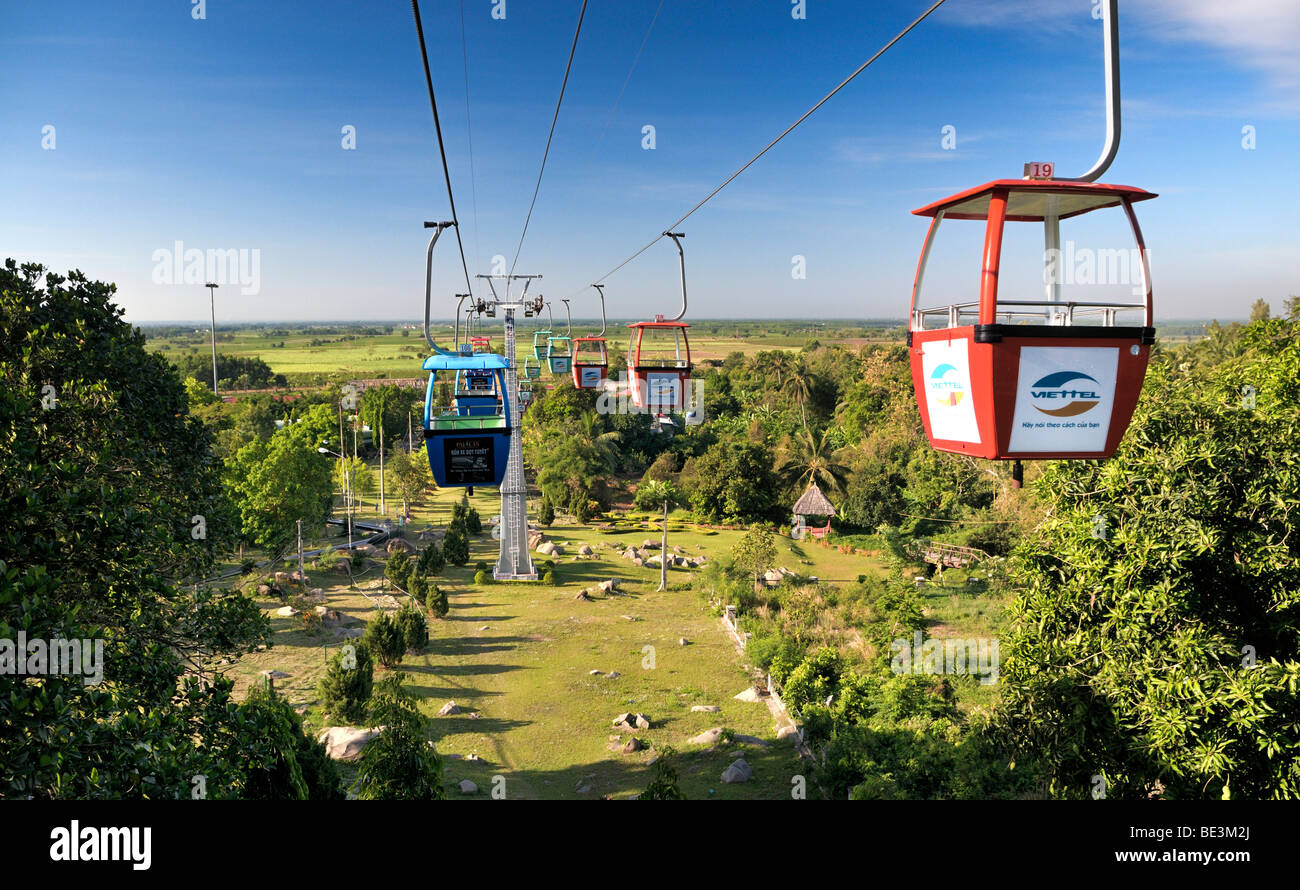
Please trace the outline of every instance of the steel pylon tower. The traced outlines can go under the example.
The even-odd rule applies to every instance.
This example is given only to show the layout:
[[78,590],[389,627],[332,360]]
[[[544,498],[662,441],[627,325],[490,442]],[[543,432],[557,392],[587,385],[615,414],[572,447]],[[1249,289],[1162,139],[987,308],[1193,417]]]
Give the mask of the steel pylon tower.
[[[542,276],[495,276],[479,275],[493,285],[492,315],[497,308],[503,311],[505,345],[504,352],[508,365],[505,373],[506,389],[506,409],[509,413],[511,432],[506,473],[501,487],[500,548],[498,560],[493,572],[495,580],[536,580],[538,576],[529,553],[526,498],[527,490],[523,464],[521,420],[516,355],[515,314],[520,308],[531,314],[521,295],[512,300],[509,294],[509,282],[513,279],[525,279],[525,293],[532,278]],[[507,281],[507,294],[503,297],[497,297],[493,281],[503,278]]]

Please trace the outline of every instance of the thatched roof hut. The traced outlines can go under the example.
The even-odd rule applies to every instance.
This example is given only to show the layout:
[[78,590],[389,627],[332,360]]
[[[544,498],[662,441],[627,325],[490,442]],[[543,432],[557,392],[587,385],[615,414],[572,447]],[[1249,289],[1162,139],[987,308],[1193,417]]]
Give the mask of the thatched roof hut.
[[812,483],[796,503],[793,508],[793,514],[803,516],[836,516],[836,510],[820,489],[816,483]]

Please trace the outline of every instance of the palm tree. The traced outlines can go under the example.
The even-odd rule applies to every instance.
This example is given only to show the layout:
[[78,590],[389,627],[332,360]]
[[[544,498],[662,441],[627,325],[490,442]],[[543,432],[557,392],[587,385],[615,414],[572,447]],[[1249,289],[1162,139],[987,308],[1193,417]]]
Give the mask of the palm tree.
[[806,409],[806,403],[811,396],[815,381],[815,375],[802,356],[792,360],[783,389],[788,390],[799,405],[803,425],[807,430]]
[[660,582],[657,592],[666,590],[668,554],[668,513],[671,505],[675,505],[680,500],[680,494],[672,482],[653,480],[639,486],[636,497],[638,502],[662,504],[663,522],[660,561]]
[[777,390],[784,388],[784,375],[788,373],[791,369],[793,362],[790,354],[784,350],[777,350],[770,354],[768,358],[768,363],[769,369],[776,372],[777,378]]
[[806,428],[793,436],[785,438],[778,451],[778,461],[775,468],[778,475],[794,488],[798,489],[814,483],[828,490],[842,490],[849,474],[849,468],[835,459],[836,449],[829,430],[824,430],[817,436]]

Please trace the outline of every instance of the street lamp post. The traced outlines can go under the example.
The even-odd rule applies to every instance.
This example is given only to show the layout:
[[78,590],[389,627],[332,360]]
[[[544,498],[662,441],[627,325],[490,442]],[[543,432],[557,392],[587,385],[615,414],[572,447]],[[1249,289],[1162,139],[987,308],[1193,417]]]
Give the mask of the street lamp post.
[[214,395],[218,395],[217,360],[217,356],[215,332],[215,289],[220,286],[215,283],[206,283],[205,286],[209,288],[210,294],[210,304],[212,325],[211,332],[212,357],[213,365],[213,389]]
[[339,457],[341,466],[341,480],[342,492],[345,503],[345,511],[347,519],[348,541],[348,548],[350,552],[353,545],[353,536],[352,515],[349,491],[349,478],[345,456],[320,446],[317,450],[319,453]]

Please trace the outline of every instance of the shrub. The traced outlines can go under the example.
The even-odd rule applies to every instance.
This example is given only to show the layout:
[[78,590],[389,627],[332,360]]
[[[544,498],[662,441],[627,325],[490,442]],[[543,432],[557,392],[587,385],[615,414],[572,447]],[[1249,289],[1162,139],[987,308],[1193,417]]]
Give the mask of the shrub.
[[480,570],[475,572],[473,579],[474,583],[479,586],[490,584],[492,579],[491,578],[486,571]]
[[393,623],[402,635],[407,652],[419,652],[427,645],[429,638],[426,621],[422,612],[414,607],[408,602],[400,608],[393,619]]
[[399,663],[406,650],[405,636],[386,612],[379,611],[368,624],[362,639],[363,644],[368,648],[384,667],[393,667]]
[[449,611],[449,603],[447,595],[439,588],[437,584],[432,584],[430,587],[426,596],[426,607],[432,615],[438,618],[445,617]]
[[443,545],[443,553],[447,561],[456,566],[463,566],[469,561],[470,551],[468,537],[463,525],[454,522],[449,527]]
[[541,507],[539,512],[538,521],[541,526],[548,527],[552,525],[555,520],[555,510],[553,505],[548,497],[543,497]]
[[365,746],[359,760],[357,777],[354,789],[358,799],[388,799],[435,800],[444,798],[441,761],[433,746],[424,739],[427,720],[419,711],[412,696],[401,686],[404,676],[398,672],[382,683],[371,708],[374,722],[385,727],[380,735]]
[[332,717],[348,724],[358,724],[365,720],[368,704],[372,693],[373,679],[373,665],[369,651],[364,644],[349,643],[344,645],[331,657],[324,675],[318,684],[318,694],[325,712]]
[[557,583],[555,574],[553,570],[549,570],[544,573],[542,580],[545,585],[550,586],[556,586]]
[[465,520],[466,529],[470,535],[479,535],[482,530],[482,523],[478,512],[476,508],[470,507],[466,515]]
[[445,566],[446,560],[440,547],[436,542],[431,542],[421,551],[417,563],[418,569],[422,575],[438,575]]
[[289,604],[298,611],[297,617],[304,631],[313,635],[319,631],[322,623],[322,616],[315,611],[315,604],[301,595],[297,595],[289,599]]
[[385,573],[388,579],[397,587],[402,590],[407,590],[411,573],[416,567],[409,553],[401,550],[389,556],[386,566]]

